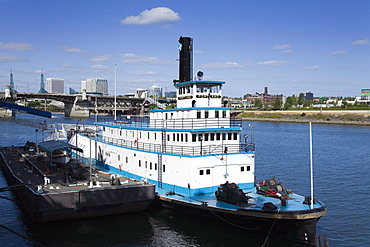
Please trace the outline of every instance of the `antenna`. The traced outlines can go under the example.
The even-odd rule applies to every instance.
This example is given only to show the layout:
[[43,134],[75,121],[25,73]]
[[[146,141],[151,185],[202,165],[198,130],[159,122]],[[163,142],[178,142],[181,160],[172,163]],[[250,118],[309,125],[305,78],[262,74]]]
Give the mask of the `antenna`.
[[114,96],[114,106],[115,104],[114,109],[114,120],[116,120],[116,116],[117,114],[116,115],[117,108],[116,110],[117,102],[116,96],[117,92],[117,68],[115,63],[115,81]]
[[310,172],[311,188],[311,209],[313,209],[314,198],[313,195],[314,194],[313,191],[313,160],[312,155],[313,157],[312,152],[313,154],[312,149],[312,126],[311,122],[309,122],[310,136]]

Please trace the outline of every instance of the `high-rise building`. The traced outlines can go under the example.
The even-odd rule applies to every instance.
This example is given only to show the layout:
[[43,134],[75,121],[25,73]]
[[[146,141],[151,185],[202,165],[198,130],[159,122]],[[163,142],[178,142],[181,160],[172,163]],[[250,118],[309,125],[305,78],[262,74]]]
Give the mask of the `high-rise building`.
[[152,86],[148,88],[148,94],[149,98],[151,96],[158,97],[162,97],[162,88],[159,86]]
[[50,93],[64,93],[64,79],[54,78],[47,78],[46,81],[46,91]]
[[48,93],[45,89],[44,76],[42,71],[41,73],[41,77],[40,88],[38,92],[39,93]]
[[10,74],[10,85],[9,83],[10,88],[10,92],[13,93],[17,93],[17,92],[14,87],[13,74],[11,69]]
[[86,92],[93,93],[97,93],[108,94],[108,83],[107,79],[103,78],[92,78],[82,81],[81,82],[81,91],[86,90]]
[[313,93],[311,92],[306,92],[304,96],[304,99],[307,101],[313,101]]

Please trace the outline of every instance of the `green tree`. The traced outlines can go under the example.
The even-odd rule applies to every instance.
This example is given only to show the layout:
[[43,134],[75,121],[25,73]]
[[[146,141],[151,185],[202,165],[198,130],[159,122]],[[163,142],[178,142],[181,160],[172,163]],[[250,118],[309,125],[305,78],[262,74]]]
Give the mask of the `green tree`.
[[38,108],[42,106],[40,102],[36,101],[32,101],[28,102],[27,106],[33,108]]
[[276,94],[274,105],[273,103],[272,109],[275,110],[280,110],[282,107],[282,101],[281,101],[279,96],[277,95]]
[[292,102],[292,106],[297,106],[298,100],[296,96],[296,95],[293,94],[291,97],[292,101],[291,104]]
[[258,108],[262,108],[263,106],[263,105],[260,99],[256,99],[254,102],[255,107]]
[[304,103],[305,98],[304,100],[304,94],[302,93],[300,93],[298,99],[298,103],[297,101],[298,105],[303,105]]

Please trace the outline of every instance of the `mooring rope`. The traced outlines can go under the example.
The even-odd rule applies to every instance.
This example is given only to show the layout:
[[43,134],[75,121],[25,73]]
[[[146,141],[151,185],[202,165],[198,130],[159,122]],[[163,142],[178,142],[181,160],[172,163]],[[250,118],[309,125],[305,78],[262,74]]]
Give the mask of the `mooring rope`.
[[212,211],[210,207],[207,206],[208,210],[218,218],[227,223],[235,227],[242,229],[249,230],[250,228],[245,227],[237,225],[231,222],[230,222],[227,220],[218,215],[214,212]]
[[[275,217],[275,218],[271,227],[266,237],[264,243],[260,246],[262,247],[266,246],[267,241],[268,241],[269,236],[273,228],[276,221],[277,217]],[[278,215],[280,211],[280,207],[279,210],[277,212],[276,216]]]
[[45,247],[45,245],[39,243],[21,234],[16,232],[9,228],[1,224],[0,223],[0,227],[1,227],[7,230],[29,241],[36,245],[36,246]]

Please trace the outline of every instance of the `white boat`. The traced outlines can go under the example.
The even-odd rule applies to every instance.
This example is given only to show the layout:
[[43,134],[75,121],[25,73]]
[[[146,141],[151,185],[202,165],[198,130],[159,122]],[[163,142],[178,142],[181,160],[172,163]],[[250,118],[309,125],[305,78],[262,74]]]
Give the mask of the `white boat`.
[[101,169],[135,179],[142,179],[155,184],[158,200],[164,205],[183,212],[216,219],[223,224],[227,221],[234,226],[266,235],[283,238],[315,246],[316,222],[327,212],[324,203],[291,193],[275,177],[256,184],[255,177],[255,160],[254,139],[252,135],[241,136],[243,122],[230,116],[230,109],[222,105],[222,92],[225,82],[202,80],[203,73],[199,71],[197,80],[192,80],[192,38],[180,37],[180,79],[173,82],[177,93],[177,109],[152,110],[149,117],[139,116],[125,116],[115,120],[101,120],[94,124],[101,130],[94,135],[88,135],[78,132],[69,142],[84,150],[83,155],[86,159],[93,158]]

